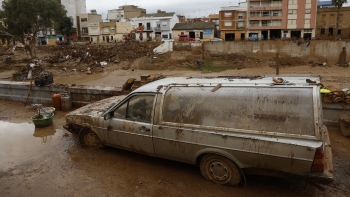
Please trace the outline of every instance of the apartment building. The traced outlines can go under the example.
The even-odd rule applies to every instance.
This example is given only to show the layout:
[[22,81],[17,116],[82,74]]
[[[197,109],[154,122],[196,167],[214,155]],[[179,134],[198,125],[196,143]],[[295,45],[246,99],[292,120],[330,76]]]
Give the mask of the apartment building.
[[94,36],[99,37],[100,33],[99,23],[102,22],[102,17],[101,15],[96,13],[97,12],[93,10],[91,13],[79,14],[76,15],[77,25],[77,35],[79,40],[88,41],[90,41],[90,36]]
[[108,10],[107,19],[107,20],[111,21],[120,22],[124,22],[128,19],[137,17],[141,15],[142,14],[146,14],[146,9],[140,8],[138,6],[130,5],[123,5],[125,6],[120,6],[119,9]]
[[247,36],[252,37],[256,36],[260,39],[289,39],[291,38],[296,39],[310,39],[315,38],[316,32],[317,0],[248,0],[248,11]]
[[216,33],[215,33],[214,37],[218,37],[219,39],[220,35],[220,19],[219,14],[209,14],[208,19],[209,17],[209,22],[211,22],[215,23],[215,29]]
[[241,2],[243,3],[239,3],[239,6],[235,6],[223,7],[222,6],[219,12],[219,20],[220,38],[226,40],[224,41],[245,40],[246,29],[247,25],[246,26],[247,16],[247,6],[246,2]]
[[[159,10],[158,9],[157,13],[145,14],[143,14],[138,17],[132,18],[131,23],[132,24],[134,28],[140,27],[140,26],[144,25],[143,36],[143,38],[147,38],[149,40],[154,40],[160,41],[163,39],[173,39],[172,32],[172,28],[176,25],[174,24],[179,23],[179,18],[176,14],[175,12],[167,12]],[[136,39],[139,40],[138,36]]]
[[73,24],[74,29],[77,25],[76,16],[76,14],[81,14],[86,13],[86,0],[58,0],[59,3],[64,6],[67,11],[67,16],[71,18],[73,23]]

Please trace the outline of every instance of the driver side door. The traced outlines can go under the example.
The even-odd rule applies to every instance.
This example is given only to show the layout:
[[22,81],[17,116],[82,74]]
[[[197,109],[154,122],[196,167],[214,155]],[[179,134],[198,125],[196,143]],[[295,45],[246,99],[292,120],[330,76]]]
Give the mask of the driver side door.
[[150,155],[154,155],[154,151],[152,137],[152,126],[154,102],[155,98],[155,94],[135,94],[123,102],[117,109],[112,112],[112,117],[108,120],[104,120],[104,129],[107,129],[108,145],[144,154]]

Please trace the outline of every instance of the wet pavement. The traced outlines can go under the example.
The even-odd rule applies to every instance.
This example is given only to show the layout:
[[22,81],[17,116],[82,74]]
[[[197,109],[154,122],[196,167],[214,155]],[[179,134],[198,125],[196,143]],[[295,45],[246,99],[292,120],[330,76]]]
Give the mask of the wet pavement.
[[12,123],[8,122],[0,121],[0,137],[0,158],[2,158],[0,161],[0,169],[3,170],[7,170],[7,169],[20,164],[28,160],[35,159],[43,155],[48,153],[59,146],[61,142],[60,138],[61,139],[64,133],[62,129],[55,129],[53,125],[43,128],[35,128],[34,124],[26,123]]
[[247,176],[247,184],[236,187],[226,187],[214,184],[202,178],[198,167],[182,163],[142,155],[114,148],[96,149],[98,150],[82,148],[78,142],[77,137],[66,131],[62,128],[65,112],[57,111],[53,120],[53,125],[42,129],[35,128],[29,119],[33,112],[25,110],[22,104],[0,100],[0,137],[0,196],[20,197],[25,196],[146,196],[201,196],[205,197],[222,196],[259,196],[263,197],[278,196],[284,197],[301,196],[314,197],[329,196],[344,197],[350,195],[350,151],[350,139],[341,135],[339,127],[328,127],[332,143],[335,179],[334,183],[327,185],[312,185],[300,180],[255,176]]

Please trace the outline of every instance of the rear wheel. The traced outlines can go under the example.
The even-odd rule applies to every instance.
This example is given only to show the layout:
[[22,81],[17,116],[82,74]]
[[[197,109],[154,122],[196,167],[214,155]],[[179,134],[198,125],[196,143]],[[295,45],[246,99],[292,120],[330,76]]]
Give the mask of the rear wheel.
[[234,162],[227,158],[219,155],[206,155],[201,159],[200,163],[200,167],[201,173],[204,178],[217,184],[228,186],[236,186],[240,183],[242,179],[242,175],[241,171],[237,165]]
[[103,147],[103,144],[99,137],[98,138],[97,134],[92,131],[88,129],[82,129],[79,134],[79,140],[82,145],[91,148],[99,148]]

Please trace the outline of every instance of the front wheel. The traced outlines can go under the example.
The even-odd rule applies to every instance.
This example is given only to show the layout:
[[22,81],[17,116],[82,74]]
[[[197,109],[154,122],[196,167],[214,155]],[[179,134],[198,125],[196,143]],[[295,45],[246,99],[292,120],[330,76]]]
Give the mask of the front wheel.
[[102,142],[98,136],[97,135],[97,134],[92,131],[88,129],[82,129],[79,134],[79,140],[82,146],[85,146],[91,148],[100,148],[104,146]]
[[201,173],[204,178],[217,184],[223,185],[226,186],[236,186],[241,182],[242,178],[242,174],[239,168],[234,162],[227,158],[219,155],[206,155],[201,159],[200,163],[200,167]]

